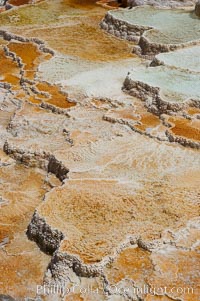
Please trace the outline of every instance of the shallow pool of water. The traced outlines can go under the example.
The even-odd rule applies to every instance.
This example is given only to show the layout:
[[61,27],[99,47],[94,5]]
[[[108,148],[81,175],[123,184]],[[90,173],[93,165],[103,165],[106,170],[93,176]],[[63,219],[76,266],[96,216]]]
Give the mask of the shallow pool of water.
[[157,54],[157,58],[161,61],[164,62],[165,65],[174,66],[184,69],[188,69],[195,72],[200,72],[200,46],[195,46],[187,48],[177,50],[177,51],[166,53],[162,53],[158,55]]
[[191,11],[181,10],[175,10],[161,9],[149,7],[138,7],[131,10],[118,10],[111,12],[114,16],[128,22],[136,25],[147,26],[154,28],[154,30],[150,30],[144,35],[147,36],[150,41],[157,43],[170,44],[174,44],[185,43],[194,40],[200,40],[200,21]]
[[200,88],[199,84],[200,80],[200,74],[195,74],[176,69],[169,68],[164,66],[160,66],[158,67],[144,68],[135,69],[131,76],[133,80],[143,82],[151,86],[156,87],[160,87],[162,95],[167,101],[171,101],[182,102],[188,99],[200,99]]

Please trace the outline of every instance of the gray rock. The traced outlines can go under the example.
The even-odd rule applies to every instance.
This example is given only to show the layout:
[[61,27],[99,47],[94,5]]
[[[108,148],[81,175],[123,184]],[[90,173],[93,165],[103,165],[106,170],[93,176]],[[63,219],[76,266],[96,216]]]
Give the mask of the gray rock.
[[0,301],[17,301],[10,296],[1,294],[0,294]]
[[136,6],[140,6],[145,4],[145,0],[118,0],[118,3],[121,3],[123,7],[129,7],[131,8]]
[[200,17],[200,0],[196,3],[195,8],[195,12],[196,16]]
[[9,10],[13,8],[14,6],[12,4],[6,3],[5,8],[7,10]]
[[130,7],[141,6],[145,4],[145,1],[143,0],[129,0],[128,3],[128,4]]

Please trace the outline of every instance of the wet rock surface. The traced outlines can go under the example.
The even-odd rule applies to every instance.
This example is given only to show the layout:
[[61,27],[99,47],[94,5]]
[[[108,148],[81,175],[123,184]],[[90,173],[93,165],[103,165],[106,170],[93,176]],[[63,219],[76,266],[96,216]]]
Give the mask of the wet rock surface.
[[[0,49],[0,149],[0,300],[89,301],[98,300],[123,301],[127,300],[146,301],[167,301],[172,300],[199,301],[199,199],[199,173],[200,159],[199,154],[200,128],[198,44],[189,46],[184,43],[184,48],[154,56],[161,48],[147,53],[153,55],[150,60],[132,54],[133,42],[141,44],[141,38],[154,27],[143,19],[144,24],[131,24],[128,32],[123,20],[117,23],[120,33],[115,28],[113,13],[107,11],[108,7],[116,7],[113,1],[100,1],[97,6],[94,1],[74,1],[68,0],[61,2],[56,0],[24,5],[28,1],[14,1],[17,7],[1,14]],[[189,13],[165,10],[166,22],[175,17],[189,21],[184,39],[188,39],[191,28],[198,19]],[[165,5],[189,5],[189,2],[169,1]],[[129,10],[123,10],[124,17],[130,16]],[[171,33],[169,28],[167,32],[174,39],[177,33]],[[99,28],[99,22],[111,35]],[[123,37],[124,41],[116,38],[112,35]],[[164,45],[162,39],[160,34],[160,43]]]

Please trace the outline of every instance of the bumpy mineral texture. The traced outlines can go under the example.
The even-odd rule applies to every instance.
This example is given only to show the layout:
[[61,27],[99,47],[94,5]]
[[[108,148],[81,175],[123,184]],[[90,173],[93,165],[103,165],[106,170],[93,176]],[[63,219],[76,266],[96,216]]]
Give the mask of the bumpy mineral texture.
[[[175,10],[163,9],[159,7],[143,6],[139,6],[131,10],[125,9],[127,10],[121,9],[110,11],[106,14],[100,25],[102,29],[119,38],[134,42],[136,44],[133,48],[133,52],[144,56],[151,56],[163,52],[167,52],[193,45],[200,44],[200,37],[198,29],[199,27],[199,20],[195,17],[193,9],[185,10]],[[182,26],[183,22],[185,25],[183,30]],[[192,27],[194,31],[190,31]]]
[[198,1],[195,6],[195,12],[196,16],[200,17],[200,1]]

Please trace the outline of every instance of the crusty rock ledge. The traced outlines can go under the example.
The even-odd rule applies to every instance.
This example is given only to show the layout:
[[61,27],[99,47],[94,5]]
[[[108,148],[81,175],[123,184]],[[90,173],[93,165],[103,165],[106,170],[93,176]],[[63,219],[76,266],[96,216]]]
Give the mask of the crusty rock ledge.
[[52,229],[46,222],[44,218],[40,216],[36,210],[29,225],[27,229],[27,235],[30,240],[35,241],[42,251],[53,256],[49,264],[48,269],[50,271],[51,275],[54,280],[66,280],[65,276],[65,272],[69,267],[75,272],[77,276],[84,277],[92,277],[103,276],[103,268],[108,264],[112,262],[117,255],[119,253],[125,248],[138,243],[139,246],[140,242],[140,237],[128,237],[118,248],[113,256],[108,256],[104,258],[99,262],[91,264],[87,264],[83,263],[79,257],[72,254],[66,253],[68,252],[59,251],[59,247],[61,242],[64,238],[64,234],[60,231],[56,229]]
[[[150,241],[146,240],[143,240],[139,237],[128,237],[126,241],[120,245],[113,256],[104,259],[99,263],[91,265],[86,265],[82,263],[80,259],[73,255],[61,252],[59,250],[54,253],[50,263],[49,264],[44,280],[45,284],[50,285],[53,283],[66,283],[68,278],[69,268],[79,277],[93,278],[94,277],[101,277],[103,284],[104,289],[109,295],[113,295],[111,288],[112,284],[113,284],[109,275],[109,267],[115,267],[115,263],[119,257],[123,256],[123,252],[124,253],[129,250],[134,253],[134,249],[143,251],[143,255],[151,257],[151,261],[154,261],[156,254],[164,252],[169,252],[172,250],[178,252],[185,252],[189,255],[194,249],[196,245],[190,245],[190,240],[185,247],[184,243],[180,244],[179,241],[182,237],[188,231],[194,230],[193,226],[194,222],[198,222],[198,220],[194,220],[189,222],[186,226],[179,231],[175,233],[169,229],[162,234],[161,238]],[[143,300],[137,294],[136,299],[131,298],[131,294],[126,295],[123,289],[120,294],[121,296],[128,297],[128,300]],[[196,228],[199,226],[197,224]],[[153,266],[150,267],[153,269]]]
[[[182,136],[181,133],[174,134],[170,127],[174,126],[165,122],[165,118],[163,114],[173,115],[175,119],[176,117],[181,116],[187,119],[191,120],[191,117],[183,112],[186,111],[191,107],[196,108],[200,108],[200,103],[199,99],[195,99],[191,98],[192,99],[185,97],[182,102],[176,102],[164,99],[162,95],[162,88],[150,85],[145,82],[139,81],[133,77],[129,73],[124,81],[123,90],[127,93],[138,98],[145,102],[145,105],[148,111],[156,115],[160,116],[160,119],[163,120],[163,124],[168,127],[165,131],[165,134],[169,142],[173,142],[178,143],[186,147],[190,147],[195,149],[199,149],[200,145],[198,135],[195,131],[198,131],[198,124],[196,130],[194,130],[194,137],[193,138],[191,131],[189,137],[187,133]],[[157,65],[157,61],[153,61],[153,64]],[[189,127],[187,131],[190,131]]]
[[24,43],[31,42],[37,44],[39,46],[39,50],[45,53],[50,53],[48,54],[54,55],[55,53],[53,50],[45,46],[45,43],[41,40],[37,38],[33,37],[34,38],[25,38],[21,36],[10,33],[5,30],[0,30],[0,36],[5,40],[9,41],[13,40],[21,42],[26,42]]
[[47,170],[52,173],[55,174],[56,177],[62,181],[67,178],[67,175],[69,171],[69,169],[68,169],[63,165],[61,161],[59,161],[52,155],[48,158],[49,160],[48,164],[48,168]]
[[133,53],[138,55],[150,57],[162,52],[168,52],[194,45],[200,45],[200,40],[196,40],[182,43],[174,44],[170,44],[154,43],[148,40],[148,38],[144,35],[155,28],[151,26],[146,26],[133,24],[127,21],[121,19],[113,15],[114,10],[106,13],[105,18],[100,22],[100,27],[105,30],[109,33],[119,38],[134,42],[137,44],[133,48]]
[[103,117],[103,120],[113,123],[117,123],[125,125],[129,127],[130,127],[130,129],[142,135],[144,135],[148,137],[157,139],[159,141],[168,141],[168,137],[166,136],[152,135],[152,134],[145,131],[141,130],[134,125],[139,125],[138,121],[134,123],[133,121],[133,123],[127,120],[124,120],[122,117],[121,119],[115,118],[105,114]]
[[50,110],[52,113],[65,115],[66,117],[70,117],[70,115],[68,111],[70,110],[66,109],[62,109],[51,104],[44,102],[43,101],[40,105],[40,107],[46,110]]
[[[24,65],[21,58],[17,56],[14,52],[10,51],[8,47],[4,46],[3,48],[6,56],[10,57],[15,62],[16,62],[20,70],[20,85],[22,86],[23,90],[29,94],[29,92],[27,92],[26,84],[31,85],[30,89],[33,93],[37,95],[37,94],[48,95],[48,93],[41,91],[37,90],[35,86],[36,82],[32,80],[27,79],[25,76]],[[46,47],[44,42],[37,38],[25,38],[8,32],[4,30],[0,30],[0,37],[1,35],[4,40],[12,41],[10,40],[18,41],[24,43],[31,43],[36,44],[38,50],[42,52],[43,53],[50,53],[48,54],[55,55],[54,51],[49,48]],[[41,102],[40,107],[46,110],[49,110],[56,114],[61,114],[70,117],[68,112],[69,110],[64,108],[60,108],[55,105],[48,103],[45,102]],[[9,90],[11,89],[11,85],[7,83],[0,83],[0,87],[2,87]],[[73,103],[71,104],[76,105],[76,101],[68,99],[68,103]],[[62,94],[68,96],[67,92],[62,91]]]
[[79,256],[75,255],[65,252],[59,250],[60,245],[63,239],[65,238],[63,233],[57,229],[53,229],[50,225],[48,225],[44,218],[40,216],[36,209],[29,225],[26,233],[29,239],[36,242],[42,251],[53,256],[49,264],[48,269],[51,273],[52,279],[61,281],[61,279],[64,275],[66,269],[71,268],[75,272],[77,276],[84,277],[92,277],[103,276],[103,268],[108,264],[112,262],[117,255],[125,248],[138,243],[139,246],[140,242],[140,237],[129,236],[121,243],[112,256],[106,256],[99,262],[94,263],[90,264],[82,262]]
[[110,11],[108,12],[107,12],[104,18],[100,24],[100,27],[105,30],[109,33],[116,36],[116,37],[124,39],[130,41],[135,41],[133,42],[139,43],[140,38],[145,31],[153,28],[151,27],[134,25],[126,21],[114,17],[111,11]]
[[43,151],[44,152],[36,152],[38,151],[33,152],[22,149],[17,148],[11,145],[6,141],[3,148],[4,152],[11,157],[17,161],[31,167],[37,167],[45,170],[54,174],[61,181],[62,181],[67,178],[67,175],[69,171],[69,169],[64,166],[61,161],[59,161],[52,155]]
[[62,232],[57,230],[58,229],[53,229],[46,223],[45,219],[40,217],[37,212],[36,210],[29,225],[27,229],[27,235],[29,239],[35,241],[40,248],[44,252],[52,255],[58,248],[61,241],[64,237],[63,233]]
[[135,97],[137,97],[146,102],[145,103],[145,104],[149,111],[157,115],[166,114],[170,114],[173,112],[177,112],[181,110],[185,109],[190,106],[200,107],[200,102],[196,100],[191,99],[181,103],[173,102],[169,102],[163,99],[162,98],[160,94],[161,89],[158,87],[154,87],[140,81],[134,80],[130,77],[130,74],[128,74],[124,82],[122,87],[123,91]]
[[135,81],[130,78],[128,74],[124,82],[122,87],[123,91],[131,95],[132,96],[137,97],[146,102],[146,106],[148,110],[157,115],[160,115],[164,113],[169,114],[171,111],[176,112],[184,108],[186,108],[186,104],[174,103],[170,103],[163,100],[162,100],[160,96],[159,97],[160,88],[156,87],[152,87],[145,83],[139,81]]
[[166,136],[168,137],[170,142],[176,142],[186,147],[187,146],[188,146],[195,149],[200,149],[200,142],[193,141],[189,139],[179,136],[174,135],[170,130],[167,130],[166,132]]
[[102,274],[102,269],[105,264],[109,262],[107,260],[104,264],[102,263],[89,265],[82,263],[80,259],[77,257],[73,255],[57,251],[54,255],[48,267],[54,279],[59,279],[61,274],[61,271],[67,268],[71,268],[76,274],[77,275],[81,277],[94,277],[101,276]]
[[139,51],[137,46],[133,48],[133,53],[136,53],[137,55],[138,51],[142,55],[153,56],[160,53],[174,51],[178,49],[180,49],[191,46],[199,45],[200,43],[200,41],[192,41],[184,43],[176,44],[170,44],[154,43],[148,40],[149,39],[145,36],[145,32],[144,35],[141,36],[139,42],[138,41]]
[[134,245],[146,250],[151,250],[157,246],[157,242],[153,242],[149,243],[149,242],[142,241],[140,237],[133,237],[129,236],[125,241],[121,243],[112,256],[108,256],[104,258],[99,262],[91,264],[86,264],[81,261],[78,257],[72,254],[69,254],[66,252],[59,251],[59,249],[54,253],[48,267],[48,271],[50,271],[52,279],[49,279],[48,273],[46,273],[46,277],[45,281],[53,281],[51,280],[58,281],[66,281],[65,275],[67,272],[68,267],[73,270],[77,276],[82,277],[90,278],[91,277],[96,277],[100,276],[104,278],[106,288],[107,281],[103,272],[103,270],[107,265],[111,264],[118,255],[125,249],[129,247]]

